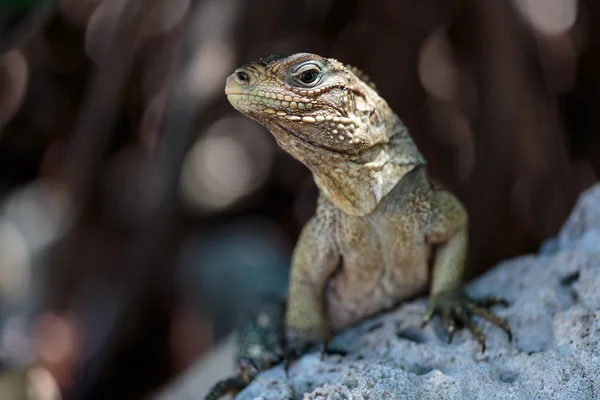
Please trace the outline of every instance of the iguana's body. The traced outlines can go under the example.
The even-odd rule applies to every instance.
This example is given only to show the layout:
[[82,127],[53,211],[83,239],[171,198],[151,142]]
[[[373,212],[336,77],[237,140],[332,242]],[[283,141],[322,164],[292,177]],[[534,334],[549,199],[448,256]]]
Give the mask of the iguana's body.
[[427,178],[425,163],[403,124],[374,89],[337,61],[310,54],[297,54],[287,57],[271,56],[238,69],[228,79],[225,90],[232,105],[239,111],[267,127],[280,146],[312,171],[320,193],[316,214],[303,229],[293,256],[286,322],[287,335],[290,340],[327,342],[335,332],[430,288],[431,303],[425,321],[438,312],[453,333],[456,321],[468,326],[484,346],[484,334],[471,322],[470,314],[480,315],[508,330],[508,326],[484,307],[500,302],[497,298],[476,302],[470,300],[460,291],[468,243],[466,210],[450,192],[434,189]]
[[[325,317],[333,331],[338,331],[374,314],[391,307],[406,299],[426,291],[430,277],[430,260],[434,246],[445,243],[454,237],[451,253],[447,255],[457,264],[464,259],[466,239],[465,231],[466,215],[461,205],[448,193],[431,189],[424,166],[417,166],[401,179],[372,212],[364,216],[350,215],[339,209],[324,196],[320,196],[316,214],[304,228],[296,249],[290,285],[290,303],[287,319],[289,326],[311,336],[313,327],[304,327],[305,322],[317,317]],[[309,295],[315,286],[323,289],[323,296]],[[317,311],[321,306],[320,302],[325,308],[323,314]],[[314,326],[323,323],[315,321]]]

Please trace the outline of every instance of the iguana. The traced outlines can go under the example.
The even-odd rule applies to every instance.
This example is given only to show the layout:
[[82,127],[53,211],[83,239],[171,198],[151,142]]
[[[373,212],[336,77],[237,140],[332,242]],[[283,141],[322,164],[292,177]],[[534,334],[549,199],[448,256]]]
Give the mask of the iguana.
[[430,302],[423,319],[423,327],[435,315],[441,316],[451,337],[458,326],[467,326],[485,351],[485,334],[472,320],[473,315],[480,316],[505,330],[511,340],[511,332],[508,323],[487,309],[493,305],[506,304],[501,298],[493,297],[477,300],[469,298],[463,289],[462,281],[468,246],[468,218],[466,210],[459,200],[448,191],[434,188],[427,176],[426,163],[403,124],[370,82],[359,79],[363,74],[332,59],[305,52],[289,56],[271,55],[237,69],[227,78],[225,93],[235,109],[266,127],[274,137],[279,146],[310,169],[320,193],[316,213],[303,228],[293,254],[285,320],[287,350],[304,348],[307,343],[327,343],[335,333],[379,312],[386,310],[429,289]]

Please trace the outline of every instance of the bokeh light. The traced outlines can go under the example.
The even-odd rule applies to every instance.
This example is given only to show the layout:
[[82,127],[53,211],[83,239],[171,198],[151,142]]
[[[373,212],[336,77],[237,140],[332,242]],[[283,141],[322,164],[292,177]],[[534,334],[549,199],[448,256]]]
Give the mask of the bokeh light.
[[146,37],[153,37],[159,35],[164,35],[181,23],[183,18],[189,11],[191,0],[154,0],[153,2],[144,4],[148,8],[144,10],[143,21],[141,27],[141,34]]
[[67,20],[68,20],[76,26],[83,27],[88,23],[89,19],[95,10],[103,0],[59,0],[58,5],[60,10]]
[[267,134],[258,124],[241,117],[228,117],[219,120],[206,130],[206,134],[195,143],[188,153],[184,162],[181,181],[182,195],[187,204],[194,209],[209,211],[217,211],[230,206],[240,199],[253,193],[266,179],[271,167],[272,159],[272,146],[271,141]]
[[85,49],[87,56],[97,64],[104,63],[112,45],[117,29],[123,29],[133,21],[133,14],[128,10],[128,0],[104,0],[94,10],[88,22],[85,37]]
[[577,19],[578,0],[513,0],[517,8],[534,29],[540,33],[547,35],[555,35],[563,33],[571,28]]
[[4,306],[7,304],[17,303],[25,297],[30,282],[29,280],[31,272],[30,255],[26,239],[19,229],[11,222],[4,219],[0,219],[0,288]]
[[419,59],[419,77],[423,86],[429,94],[441,100],[450,101],[456,97],[456,93],[458,81],[458,72],[453,60],[451,46],[446,38],[444,29],[438,29],[429,35],[422,47]]
[[21,103],[27,87],[28,77],[29,76],[28,65],[21,51],[14,50],[7,53],[0,55],[0,126],[10,120],[17,111]]

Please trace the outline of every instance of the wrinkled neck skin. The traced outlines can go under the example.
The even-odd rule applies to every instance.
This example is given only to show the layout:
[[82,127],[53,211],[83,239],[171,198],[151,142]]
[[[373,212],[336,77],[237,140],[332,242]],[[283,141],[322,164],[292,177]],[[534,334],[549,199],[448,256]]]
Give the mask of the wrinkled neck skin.
[[272,127],[271,133],[282,148],[309,168],[313,174],[316,184],[320,190],[334,206],[348,214],[358,216],[369,215],[405,175],[418,166],[426,163],[405,128],[399,120],[390,130],[387,139],[358,154],[344,154],[313,146],[278,127]]

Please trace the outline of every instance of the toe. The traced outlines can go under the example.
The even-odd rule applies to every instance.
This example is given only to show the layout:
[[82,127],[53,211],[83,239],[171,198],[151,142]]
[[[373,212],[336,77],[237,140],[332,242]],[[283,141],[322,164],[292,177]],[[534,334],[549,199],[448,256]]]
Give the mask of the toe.
[[422,320],[421,327],[422,328],[424,328],[431,320],[436,311],[436,305],[432,301],[426,312]]
[[284,355],[284,369],[286,376],[287,377],[288,377],[289,369],[292,363],[298,359],[300,357],[301,351],[298,347],[290,347],[292,348],[287,348]]
[[450,320],[449,324],[447,325],[448,337],[448,343],[450,344],[452,341],[454,334],[456,330],[456,325],[454,321],[455,320]]
[[479,316],[483,318],[502,329],[507,333],[509,341],[512,341],[512,333],[510,327],[508,323],[505,319],[499,317],[487,309],[477,307],[471,310],[472,313]]
[[461,309],[462,310],[456,312],[455,316],[472,334],[476,339],[480,345],[482,349],[482,353],[485,352],[486,346],[486,342],[485,344],[486,339],[485,335],[481,329],[477,324],[473,322],[471,318],[465,311]]
[[448,341],[449,345],[452,342],[453,336],[456,330],[456,325],[455,320],[451,317],[450,313],[450,309],[446,307],[446,308],[443,309],[442,313],[442,317],[444,324],[446,327],[448,334]]
[[496,305],[501,305],[505,307],[509,306],[509,303],[503,298],[499,296],[494,296],[473,302],[478,306],[483,308],[487,308],[492,307]]
[[217,382],[205,397],[205,400],[217,400],[221,398],[226,394],[236,394],[244,388],[248,384],[238,377],[233,377]]

